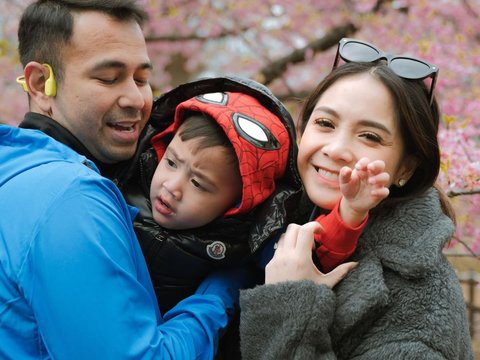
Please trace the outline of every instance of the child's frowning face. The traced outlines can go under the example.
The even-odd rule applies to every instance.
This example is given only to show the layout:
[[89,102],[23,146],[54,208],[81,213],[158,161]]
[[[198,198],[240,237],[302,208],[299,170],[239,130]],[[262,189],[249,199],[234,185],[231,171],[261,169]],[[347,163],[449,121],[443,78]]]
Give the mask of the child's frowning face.
[[237,163],[231,161],[231,156],[227,148],[220,146],[198,148],[198,139],[182,141],[177,132],[168,146],[164,155],[158,165],[152,180],[150,191],[153,218],[157,223],[166,228],[179,230],[200,227],[220,217],[237,202],[241,200],[242,182]]

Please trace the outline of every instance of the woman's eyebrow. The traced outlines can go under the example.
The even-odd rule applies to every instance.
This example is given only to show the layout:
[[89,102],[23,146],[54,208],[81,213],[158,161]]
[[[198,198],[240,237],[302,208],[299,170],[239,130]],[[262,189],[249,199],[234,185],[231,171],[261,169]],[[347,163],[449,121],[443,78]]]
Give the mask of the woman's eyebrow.
[[[387,127],[380,122],[372,120],[364,119],[363,119],[359,121],[360,126],[361,125],[376,128],[382,131],[383,131],[389,135],[393,134],[392,133]],[[338,112],[331,108],[326,106],[319,106],[313,110],[313,113],[318,112],[323,112],[332,115],[333,117],[340,118],[340,116]]]
[[324,112],[338,118],[339,116],[339,114],[333,109],[329,107],[325,106],[318,106],[320,107],[316,107],[313,111],[313,113],[318,112]]
[[360,120],[359,123],[360,124],[364,126],[366,126],[376,128],[383,131],[389,135],[393,134],[391,132],[386,126],[379,122],[371,120],[369,120],[363,119],[365,120]]

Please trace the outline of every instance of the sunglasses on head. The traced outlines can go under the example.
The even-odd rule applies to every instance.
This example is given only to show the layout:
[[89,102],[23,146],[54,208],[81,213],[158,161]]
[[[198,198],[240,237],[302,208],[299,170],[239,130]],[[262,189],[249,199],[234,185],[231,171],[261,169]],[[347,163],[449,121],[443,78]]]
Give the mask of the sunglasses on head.
[[358,40],[348,38],[344,38],[339,41],[333,69],[337,67],[340,58],[347,62],[375,62],[382,59],[387,60],[387,66],[397,75],[402,78],[412,80],[423,80],[427,78],[431,78],[429,97],[430,105],[433,101],[433,93],[439,69],[435,66],[423,60],[411,57],[403,56],[396,56],[386,53],[369,43]]

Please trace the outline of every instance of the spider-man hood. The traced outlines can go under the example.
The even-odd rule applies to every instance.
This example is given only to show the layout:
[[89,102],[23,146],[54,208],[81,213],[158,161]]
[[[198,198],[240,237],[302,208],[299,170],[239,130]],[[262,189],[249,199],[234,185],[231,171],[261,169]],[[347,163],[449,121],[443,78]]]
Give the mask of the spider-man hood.
[[225,217],[248,212],[269,197],[275,189],[275,181],[284,175],[290,148],[290,138],[287,129],[281,120],[264,106],[255,98],[248,94],[237,92],[216,92],[199,95],[181,103],[177,107],[172,122],[166,129],[152,138],[152,144],[156,152],[158,159],[162,158],[169,143],[184,120],[189,111],[201,112],[209,115],[217,122],[224,131],[232,144],[238,159],[240,173],[242,178],[243,187],[241,201],[225,213]]
[[180,85],[166,93],[155,99],[151,115],[139,148],[139,153],[151,146],[150,141],[145,142],[151,138],[152,133],[157,133],[166,129],[174,118],[177,106],[181,103],[199,95],[220,92],[237,92],[249,95],[255,98],[261,104],[273,114],[279,118],[287,130],[290,140],[290,148],[284,177],[281,180],[289,186],[297,189],[302,186],[301,180],[298,174],[296,164],[297,151],[295,125],[289,112],[284,106],[272,93],[267,87],[257,82],[250,79],[232,76],[222,76],[224,77],[205,78]]

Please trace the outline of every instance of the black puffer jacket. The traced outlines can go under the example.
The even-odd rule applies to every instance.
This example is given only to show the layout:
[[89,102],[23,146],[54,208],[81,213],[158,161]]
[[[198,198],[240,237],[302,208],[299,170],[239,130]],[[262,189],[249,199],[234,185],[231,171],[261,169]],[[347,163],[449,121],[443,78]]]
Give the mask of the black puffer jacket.
[[[144,133],[134,166],[130,170],[130,180],[122,186],[128,203],[140,207],[140,213],[136,220],[135,227],[152,279],[162,314],[166,312],[180,300],[193,293],[201,280],[211,271],[218,268],[240,264],[250,260],[269,240],[278,236],[287,224],[305,218],[305,214],[301,214],[296,210],[302,194],[302,187],[295,161],[297,153],[294,124],[290,115],[278,99],[263,85],[248,79],[232,77],[220,77],[203,79],[182,85],[163,95],[155,100],[152,116]],[[252,211],[247,213],[218,219],[208,225],[192,230],[167,230],[155,224],[151,216],[151,205],[148,199],[151,179],[158,162],[156,154],[151,145],[152,137],[167,128],[173,122],[176,106],[193,97],[213,92],[238,92],[245,93],[255,98],[272,113],[280,119],[287,129],[291,145],[289,150],[285,173],[281,179],[276,181],[276,187],[274,193]],[[220,252],[222,256],[214,256]]]

